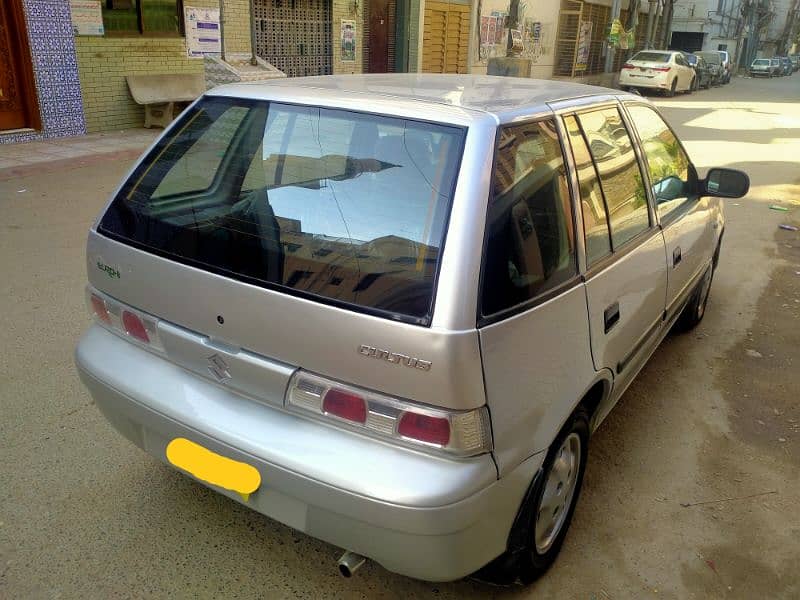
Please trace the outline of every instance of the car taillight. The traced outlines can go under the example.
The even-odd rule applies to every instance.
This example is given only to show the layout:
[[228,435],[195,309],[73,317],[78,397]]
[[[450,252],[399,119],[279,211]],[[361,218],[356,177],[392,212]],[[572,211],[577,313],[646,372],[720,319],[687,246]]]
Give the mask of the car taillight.
[[164,351],[158,332],[158,319],[115,300],[91,288],[87,288],[87,304],[91,314],[99,325],[116,333],[159,352]]
[[286,404],[289,409],[321,420],[406,446],[437,453],[455,456],[471,456],[491,451],[492,445],[488,412],[485,406],[474,410],[458,411],[426,406],[337,382],[299,369],[293,376],[287,391]]
[[622,65],[622,69],[633,69],[637,68],[633,65],[628,63],[626,63]]
[[329,389],[325,394],[322,405],[322,409],[324,413],[357,423],[366,423],[367,410],[364,398],[358,395],[335,389]]
[[660,72],[668,72],[670,69],[670,67],[653,67],[652,70]]
[[145,343],[149,343],[149,338],[142,321],[137,315],[128,310],[124,310],[122,314],[122,320],[125,331],[127,334]]
[[444,418],[424,415],[406,412],[401,417],[398,427],[398,432],[401,436],[423,442],[445,446],[448,444],[450,437],[450,428],[449,421]]
[[96,294],[90,294],[90,303],[95,317],[100,321],[108,325],[111,325],[111,317],[106,307],[105,301]]

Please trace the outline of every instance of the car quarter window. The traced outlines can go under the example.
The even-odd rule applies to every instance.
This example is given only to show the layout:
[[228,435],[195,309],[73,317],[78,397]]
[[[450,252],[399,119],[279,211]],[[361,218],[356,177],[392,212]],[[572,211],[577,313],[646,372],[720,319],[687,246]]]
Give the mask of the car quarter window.
[[691,171],[689,159],[675,136],[661,117],[654,109],[643,105],[628,105],[628,111],[639,135],[648,170],[650,182],[659,218],[663,221],[686,204],[691,197],[690,190],[694,183],[689,181]]
[[483,265],[481,311],[484,316],[489,316],[527,301],[567,281],[577,273],[571,204],[562,152],[554,122],[548,120],[500,128],[493,177],[492,196],[488,206]]
[[567,116],[564,120],[572,151],[579,184],[580,204],[582,211],[587,263],[589,266],[611,253],[611,243],[605,203],[598,176],[587,145],[576,116]]
[[650,220],[648,205],[641,172],[632,141],[617,108],[613,107],[578,114],[579,120],[600,178],[601,185],[609,215],[613,250],[615,250],[649,228]]

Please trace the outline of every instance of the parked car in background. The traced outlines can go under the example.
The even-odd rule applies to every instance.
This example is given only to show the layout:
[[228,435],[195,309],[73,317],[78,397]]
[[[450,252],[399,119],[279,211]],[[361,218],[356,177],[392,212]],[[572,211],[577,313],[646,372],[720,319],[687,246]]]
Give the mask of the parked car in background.
[[796,71],[800,70],[800,55],[790,55],[789,58],[791,62],[793,67],[793,71],[797,72]]
[[724,77],[722,62],[719,52],[715,51],[702,51],[694,53],[701,57],[707,62],[712,79],[711,84],[715,86],[717,85],[721,85]]
[[781,56],[776,58],[780,59],[782,70],[782,75],[786,76],[791,75],[794,71],[791,61],[788,56]]
[[722,72],[721,77],[721,83],[726,84],[730,82],[732,74],[732,65],[730,61],[729,53],[726,51],[716,51],[720,55],[721,63],[721,68]]
[[711,87],[712,75],[707,63],[703,58],[692,53],[686,52],[684,55],[687,62],[694,70],[696,75],[695,80],[695,89],[703,88],[707,89]]
[[673,51],[643,50],[635,55],[622,66],[619,83],[620,88],[634,90],[649,89],[660,90],[667,96],[672,96],[678,91],[691,93],[696,83],[696,77],[695,72],[686,60],[683,52]]
[[783,76],[783,67],[779,58],[774,57],[770,59],[770,69],[772,77],[778,77]]
[[758,58],[752,62],[749,68],[749,73],[751,77],[766,77],[771,78],[773,75],[773,68],[770,59],[764,58]]
[[[179,472],[272,519],[346,550],[337,567],[347,577],[369,557],[391,571],[429,581],[456,580],[489,565],[479,576],[499,583],[530,582],[549,568],[562,547],[581,488],[593,433],[671,329],[690,330],[704,315],[725,227],[721,198],[742,197],[750,186],[745,172],[713,167],[702,177],[659,110],[640,96],[575,83],[511,78],[399,74],[292,78],[268,83],[214,87],[183,113],[139,160],[88,233],[86,306],[94,319],[75,351],[78,371],[103,415],[128,440]],[[138,512],[145,519],[153,489],[137,493],[110,529],[110,537]],[[113,541],[147,552],[148,539],[131,541],[122,535]],[[595,150],[592,133],[605,141]]]

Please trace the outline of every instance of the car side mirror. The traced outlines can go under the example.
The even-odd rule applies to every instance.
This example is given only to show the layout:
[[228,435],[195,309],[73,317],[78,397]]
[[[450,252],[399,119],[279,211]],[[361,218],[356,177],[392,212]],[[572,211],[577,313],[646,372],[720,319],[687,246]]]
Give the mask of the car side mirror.
[[740,198],[747,194],[749,190],[750,184],[749,176],[744,172],[739,170],[724,168],[711,168],[708,173],[706,179],[701,182],[701,195],[725,198]]

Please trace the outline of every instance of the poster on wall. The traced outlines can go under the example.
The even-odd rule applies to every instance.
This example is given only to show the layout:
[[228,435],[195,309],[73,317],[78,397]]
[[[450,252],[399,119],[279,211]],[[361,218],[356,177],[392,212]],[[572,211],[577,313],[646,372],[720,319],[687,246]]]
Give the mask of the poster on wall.
[[190,58],[202,58],[207,54],[221,54],[220,20],[219,9],[200,8],[184,6],[184,13],[187,53]]
[[104,30],[100,0],[70,0],[71,18],[74,35],[99,36],[104,35]]
[[576,60],[575,65],[575,70],[578,71],[586,70],[588,66],[592,29],[592,22],[588,21],[582,21],[580,26],[577,44]]
[[356,22],[353,20],[342,20],[341,21],[341,62],[355,62],[356,56]]

